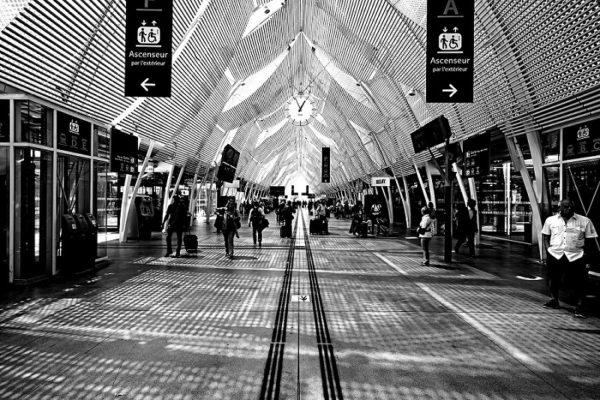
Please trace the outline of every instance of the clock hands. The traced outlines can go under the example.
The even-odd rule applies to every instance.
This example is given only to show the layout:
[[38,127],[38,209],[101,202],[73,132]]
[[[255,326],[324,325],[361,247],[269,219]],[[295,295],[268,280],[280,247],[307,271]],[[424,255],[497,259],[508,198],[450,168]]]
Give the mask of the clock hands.
[[293,97],[299,108],[299,110],[301,109],[301,105],[300,105],[296,96],[293,96]]
[[301,105],[299,105],[299,109],[298,110],[299,112],[303,110],[302,109],[305,103],[306,103],[308,99],[307,97]]

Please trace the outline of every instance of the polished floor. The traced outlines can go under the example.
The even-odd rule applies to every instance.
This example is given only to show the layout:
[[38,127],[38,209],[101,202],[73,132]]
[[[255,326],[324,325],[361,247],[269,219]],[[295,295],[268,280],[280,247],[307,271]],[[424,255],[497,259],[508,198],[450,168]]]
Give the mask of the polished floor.
[[[199,237],[201,251],[196,257],[164,258],[164,240],[110,244],[111,265],[99,271],[49,283],[5,297],[0,307],[0,399],[451,399],[600,399],[600,319],[592,315],[586,319],[574,318],[570,306],[554,311],[540,307],[547,300],[539,280],[513,280],[515,265],[483,247],[476,261],[461,258],[451,264],[442,263],[437,239],[431,266],[422,266],[417,240],[396,237],[356,238],[347,233],[349,221],[331,219],[329,236],[309,236],[307,214],[297,214],[294,239],[281,239],[273,216],[261,249],[253,246],[250,228],[244,225],[236,242],[235,259],[226,259],[222,237],[211,226],[200,222],[194,231]],[[519,268],[533,256],[526,251],[510,260],[519,260]],[[501,269],[505,264],[506,277],[483,267]]]

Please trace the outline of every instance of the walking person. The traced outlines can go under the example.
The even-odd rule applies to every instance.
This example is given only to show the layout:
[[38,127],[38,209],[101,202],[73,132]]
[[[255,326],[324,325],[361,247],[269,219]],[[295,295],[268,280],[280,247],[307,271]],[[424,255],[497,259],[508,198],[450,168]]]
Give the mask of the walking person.
[[422,207],[421,211],[422,215],[418,230],[420,240],[423,254],[423,258],[422,265],[430,265],[430,252],[429,250],[431,238],[433,237],[432,228],[432,220],[430,216],[430,208],[426,207]]
[[[377,199],[374,204],[371,205],[370,213],[370,217],[372,225],[372,234],[377,235],[380,233],[380,226],[379,219],[381,215],[382,211],[382,207],[381,200]],[[375,227],[377,224],[377,231],[375,231]]]
[[235,203],[230,200],[227,204],[221,229],[224,237],[226,254],[229,258],[234,259],[234,237],[239,237],[238,230],[240,226],[240,217],[238,211],[236,210]]
[[184,203],[180,199],[176,194],[173,198],[171,203],[168,207],[164,218],[162,222],[162,228],[164,231],[166,223],[167,238],[166,236],[167,252],[164,257],[170,256],[173,253],[172,248],[172,236],[175,231],[177,238],[177,245],[175,257],[179,257],[181,248],[183,231],[187,224],[187,209]]
[[454,247],[454,252],[458,255],[460,247],[467,241],[467,233],[469,222],[469,214],[467,208],[464,204],[461,203],[456,206],[455,220],[455,224],[454,236],[457,240],[457,241]]
[[595,243],[593,239],[599,237],[590,219],[574,212],[572,200],[568,199],[563,199],[560,204],[560,212],[547,218],[542,229],[542,233],[547,252],[548,281],[551,298],[543,307],[556,309],[560,308],[559,297],[559,292],[563,278],[567,275],[573,278],[574,288],[576,299],[575,317],[584,318],[583,305],[589,265],[586,265],[586,252],[588,256],[595,248]]
[[262,240],[263,220],[265,216],[263,208],[259,206],[258,202],[254,202],[253,209],[250,211],[248,221],[248,226],[252,226],[253,230],[253,243],[255,247],[257,244],[260,248],[262,245]]
[[463,209],[461,212],[464,213],[460,215],[461,221],[456,223],[461,225],[460,229],[461,235],[454,247],[455,253],[458,254],[460,246],[467,240],[469,251],[469,257],[475,257],[475,245],[474,241],[476,232],[478,231],[477,218],[476,201],[473,199],[468,199],[466,213]]

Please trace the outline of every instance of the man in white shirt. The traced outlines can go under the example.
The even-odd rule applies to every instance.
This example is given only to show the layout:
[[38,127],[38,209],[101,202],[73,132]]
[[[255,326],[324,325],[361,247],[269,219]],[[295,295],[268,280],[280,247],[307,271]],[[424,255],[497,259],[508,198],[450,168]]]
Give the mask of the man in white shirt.
[[565,274],[573,275],[574,288],[577,299],[575,316],[581,318],[585,317],[582,311],[582,302],[585,296],[585,287],[587,279],[587,266],[584,256],[585,250],[590,251],[595,246],[594,239],[598,236],[590,218],[574,213],[573,204],[570,199],[563,199],[560,204],[560,213],[547,218],[543,227],[542,232],[547,251],[548,280],[552,299],[543,305],[548,308],[559,308],[559,291],[561,282]]

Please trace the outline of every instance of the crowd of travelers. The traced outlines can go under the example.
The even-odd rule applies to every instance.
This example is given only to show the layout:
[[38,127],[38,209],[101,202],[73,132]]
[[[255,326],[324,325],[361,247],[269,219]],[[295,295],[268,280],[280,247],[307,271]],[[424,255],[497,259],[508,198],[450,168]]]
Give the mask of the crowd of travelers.
[[[248,226],[252,228],[253,245],[262,248],[263,230],[269,226],[269,221],[265,216],[273,207],[282,238],[292,237],[292,223],[298,208],[306,208],[311,217],[310,234],[328,234],[328,219],[332,217],[339,219],[350,218],[349,234],[360,237],[385,233],[389,226],[386,207],[383,207],[379,199],[375,198],[366,211],[361,201],[337,201],[333,203],[322,200],[294,201],[282,201],[268,207],[261,201],[243,202],[238,208],[233,200],[228,201],[227,205],[216,209],[215,227],[217,233],[223,235],[226,256],[233,259],[234,255],[234,239],[239,237],[242,215],[246,215]],[[546,251],[547,279],[551,298],[543,307],[555,309],[560,308],[559,293],[566,276],[573,283],[576,300],[575,317],[585,317],[583,306],[588,272],[592,255],[598,256],[594,252],[597,233],[590,219],[574,212],[574,206],[571,200],[565,199],[560,202],[560,210],[547,218],[543,226],[542,233]],[[475,258],[475,238],[478,228],[476,203],[475,199],[469,199],[465,204],[460,203],[455,205],[452,221],[452,233],[456,241],[454,245],[454,252],[457,257],[463,246],[468,247],[468,258]],[[161,224],[166,234],[167,256],[173,256],[172,235],[176,234],[177,244],[174,257],[180,257],[183,233],[189,227],[190,219],[186,198],[174,195]],[[438,215],[432,202],[421,208],[421,218],[417,230],[422,252],[422,266],[430,265],[430,243],[438,230]]]

